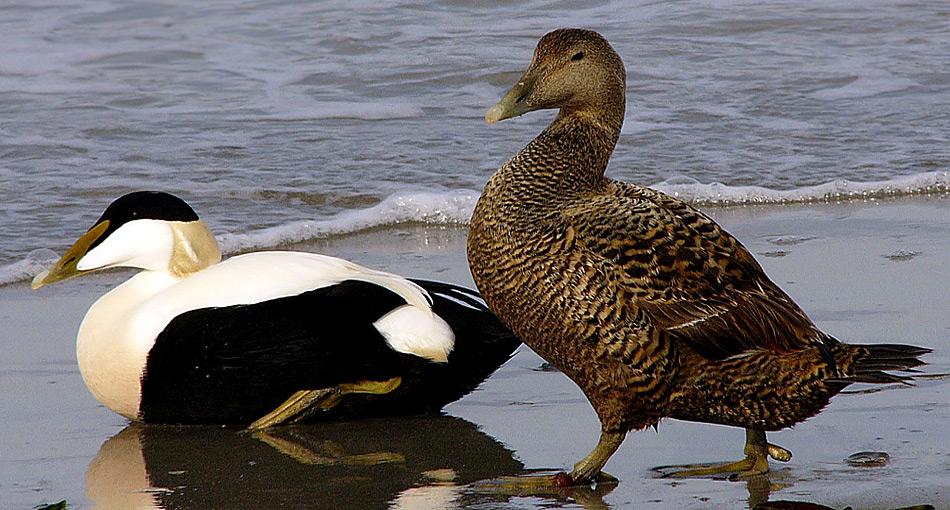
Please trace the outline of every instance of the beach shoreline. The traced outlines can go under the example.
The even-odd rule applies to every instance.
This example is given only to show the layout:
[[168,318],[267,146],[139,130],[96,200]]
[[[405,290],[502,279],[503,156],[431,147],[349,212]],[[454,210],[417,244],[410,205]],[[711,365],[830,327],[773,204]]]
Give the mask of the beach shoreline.
[[[633,432],[605,469],[622,480],[602,501],[611,506],[644,508],[743,507],[762,498],[816,502],[835,508],[892,508],[920,504],[950,507],[950,383],[945,379],[923,380],[915,388],[889,387],[883,392],[837,396],[825,412],[792,429],[770,434],[769,439],[796,454],[788,465],[775,463],[767,486],[717,480],[672,481],[653,478],[650,468],[658,465],[735,459],[741,454],[742,430],[666,420],[654,431]],[[930,347],[925,373],[950,373],[950,194],[893,199],[807,204],[705,208],[710,214],[749,248],[772,278],[827,332],[850,343],[906,343]],[[0,407],[6,415],[0,424],[0,508],[25,508],[66,499],[73,508],[96,508],[86,494],[86,471],[104,442],[127,426],[123,419],[100,406],[84,388],[75,363],[74,334],[87,307],[128,273],[107,273],[31,292],[26,281],[0,287],[0,333],[7,354],[0,361]],[[524,348],[475,393],[447,407],[446,414],[464,419],[508,449],[528,468],[564,469],[585,454],[596,440],[598,422],[581,392],[560,373],[537,370],[542,360]],[[465,257],[465,228],[453,226],[394,225],[280,248],[321,252],[404,275],[472,285]],[[849,454],[867,450],[888,452],[891,461],[884,467],[856,468],[842,462]],[[518,509],[535,504],[531,498],[511,498],[499,504]]]

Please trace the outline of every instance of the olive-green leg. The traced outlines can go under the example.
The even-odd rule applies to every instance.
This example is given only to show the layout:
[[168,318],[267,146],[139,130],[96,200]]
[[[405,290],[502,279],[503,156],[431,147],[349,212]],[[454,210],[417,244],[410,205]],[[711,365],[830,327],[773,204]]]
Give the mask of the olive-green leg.
[[586,457],[577,463],[569,475],[571,481],[578,485],[585,485],[594,481],[596,477],[602,473],[602,469],[610,458],[616,451],[622,443],[625,437],[625,432],[602,432],[598,443],[592,452]]
[[733,479],[743,479],[769,472],[768,457],[783,462],[789,461],[792,456],[790,451],[782,447],[767,442],[765,432],[757,429],[746,429],[745,458],[741,460],[733,462],[671,466],[664,466],[653,469],[666,477],[675,477],[679,478],[711,476],[723,474],[731,474]]
[[361,381],[354,383],[345,383],[331,388],[297,391],[283,403],[271,412],[257,420],[247,427],[248,431],[262,430],[277,425],[295,423],[300,421],[318,410],[329,410],[336,406],[346,394],[386,394],[396,389],[401,383],[401,378],[396,377],[385,381]]
[[625,436],[625,432],[602,432],[598,443],[592,452],[576,464],[570,474],[561,472],[552,475],[536,476],[524,476],[504,477],[486,481],[477,484],[478,488],[509,494],[546,494],[552,489],[580,486],[590,486],[594,481],[598,484],[616,484],[618,480],[614,477],[601,471],[604,466],[623,441]]

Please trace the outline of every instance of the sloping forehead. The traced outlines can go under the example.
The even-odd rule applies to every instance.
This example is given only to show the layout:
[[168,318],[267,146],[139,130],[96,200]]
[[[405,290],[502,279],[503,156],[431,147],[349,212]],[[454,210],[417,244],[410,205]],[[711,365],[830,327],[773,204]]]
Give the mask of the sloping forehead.
[[192,208],[181,199],[168,193],[153,191],[137,191],[125,195],[112,202],[101,215],[97,223],[107,220],[117,226],[138,219],[151,219],[169,221],[197,221],[199,218]]
[[559,29],[548,33],[542,37],[537,46],[535,53],[535,57],[544,57],[548,55],[557,55],[570,51],[581,43],[600,49],[610,48],[607,42],[599,33],[589,30],[588,29]]

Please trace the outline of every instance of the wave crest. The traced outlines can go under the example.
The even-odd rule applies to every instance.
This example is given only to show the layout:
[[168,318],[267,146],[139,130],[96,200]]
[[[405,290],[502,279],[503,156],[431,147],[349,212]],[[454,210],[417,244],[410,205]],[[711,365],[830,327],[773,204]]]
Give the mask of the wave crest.
[[392,195],[376,205],[368,208],[346,211],[326,220],[313,220],[296,222],[246,233],[230,233],[219,236],[223,252],[228,253],[273,247],[337,235],[342,235],[388,225],[411,223],[419,223],[449,225],[467,225],[479,195],[475,190],[455,190],[446,192],[425,192],[403,193]]
[[[338,235],[344,235],[389,225],[416,223],[436,225],[467,225],[479,196],[476,190],[455,190],[443,192],[403,192],[392,195],[372,207],[347,211],[327,219],[295,222],[254,231],[237,233],[224,233],[218,237],[224,254],[265,249]],[[942,193],[950,192],[950,171],[936,171],[893,178],[885,181],[859,182],[840,179],[818,185],[786,190],[777,190],[756,186],[731,186],[716,182],[703,183],[687,177],[670,178],[651,187],[695,204],[725,206],[739,205],[832,202]],[[28,254],[24,259],[0,267],[0,286],[30,279],[35,274],[55,262],[57,255],[50,249],[38,249]]]
[[757,186],[729,186],[718,182],[703,183],[687,177],[680,177],[669,179],[650,187],[698,205],[733,205],[782,204],[828,202],[943,193],[950,191],[950,171],[936,171],[897,177],[884,181],[873,181],[863,182],[840,179],[817,185],[785,190],[778,190]]

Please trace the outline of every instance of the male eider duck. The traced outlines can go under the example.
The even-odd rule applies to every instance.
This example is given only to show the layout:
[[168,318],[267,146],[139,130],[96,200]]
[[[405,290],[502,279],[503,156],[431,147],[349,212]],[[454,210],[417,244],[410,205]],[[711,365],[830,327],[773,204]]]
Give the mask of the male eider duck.
[[511,356],[521,342],[486,308],[477,293],[455,285],[403,278],[332,257],[310,253],[279,251],[249,253],[222,260],[214,235],[183,200],[164,192],[135,192],[116,199],[54,266],[35,277],[33,288],[103,268],[130,267],[142,270],[97,300],[83,319],[77,338],[78,362],[83,379],[94,396],[108,408],[133,421],[185,424],[252,424],[252,429],[315,418],[408,414],[434,412],[471,391]]
[[791,452],[766,442],[766,432],[789,427],[818,413],[834,395],[853,382],[906,382],[910,377],[885,372],[911,370],[929,350],[905,345],[847,345],[820,331],[787,294],[771,281],[745,247],[702,212],[680,200],[648,188],[609,179],[603,175],[621,131],[625,106],[625,69],[619,56],[602,36],[590,30],[560,29],[543,36],[524,75],[485,116],[489,124],[540,109],[559,109],[553,122],[491,177],[473,213],[468,242],[468,256],[474,280],[490,308],[530,347],[572,379],[584,392],[602,422],[600,443],[566,476],[562,473],[538,483],[585,484],[593,481],[629,431],[654,426],[664,417],[742,427],[747,431],[744,461],[673,471],[683,477],[735,472],[742,476],[768,471],[767,456],[788,461]]

